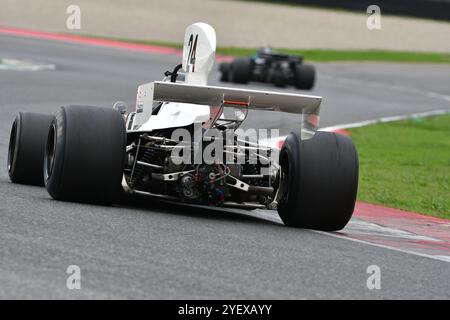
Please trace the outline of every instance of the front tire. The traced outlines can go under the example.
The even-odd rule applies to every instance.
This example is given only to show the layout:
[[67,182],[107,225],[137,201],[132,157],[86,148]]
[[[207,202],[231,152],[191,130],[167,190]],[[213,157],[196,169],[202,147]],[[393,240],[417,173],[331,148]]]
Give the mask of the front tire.
[[313,65],[309,64],[297,64],[295,68],[294,81],[295,86],[297,89],[310,90],[313,88],[315,81],[315,69]]
[[312,139],[302,141],[299,134],[291,133],[285,141],[280,153],[281,177],[278,206],[278,212],[283,222],[288,226],[330,231],[340,230],[345,227],[352,215],[356,199],[358,183],[358,157],[355,147],[349,137],[338,134],[327,132],[317,132]]
[[228,82],[229,80],[229,75],[230,63],[226,62],[222,62],[219,67],[219,71],[221,72],[220,81],[224,82]]
[[44,160],[44,177],[46,189],[53,198],[57,200],[92,203],[97,204],[111,204],[118,199],[123,171],[126,139],[125,125],[122,116],[116,111],[111,109],[83,106],[68,106],[60,109],[53,121],[48,134]]
[[43,172],[44,150],[48,132],[53,116],[27,112],[20,112],[16,117],[12,126],[8,151],[7,168],[10,179],[13,183],[42,186],[44,185]]

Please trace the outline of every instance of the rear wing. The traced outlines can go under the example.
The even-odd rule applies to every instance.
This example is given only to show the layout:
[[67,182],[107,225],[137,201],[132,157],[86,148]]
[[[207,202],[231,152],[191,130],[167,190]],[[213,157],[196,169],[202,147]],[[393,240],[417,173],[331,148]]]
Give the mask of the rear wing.
[[156,81],[139,86],[137,95],[136,108],[136,112],[131,121],[133,130],[139,131],[139,127],[148,121],[152,115],[152,110],[155,102],[166,102],[183,103],[188,104],[191,109],[192,105],[234,107],[266,111],[275,111],[300,115],[299,123],[302,129],[313,131],[317,130],[318,124],[320,105],[322,98],[317,96],[245,89],[213,86],[195,85],[190,84]]
[[241,105],[253,109],[275,111],[300,114],[319,114],[319,109],[322,98],[318,96],[296,94],[244,89],[213,86],[203,86],[169,82],[155,81],[148,87],[152,91],[153,101],[161,101],[186,103],[215,106],[223,105],[225,106],[232,106]]

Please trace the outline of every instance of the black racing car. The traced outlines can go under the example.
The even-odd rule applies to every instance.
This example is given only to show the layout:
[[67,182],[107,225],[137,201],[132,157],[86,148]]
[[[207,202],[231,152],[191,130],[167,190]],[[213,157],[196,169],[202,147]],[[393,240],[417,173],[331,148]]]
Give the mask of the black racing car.
[[303,63],[303,56],[297,55],[291,55],[275,52],[271,48],[265,47],[259,50],[255,56],[242,58],[236,58],[234,61],[221,63],[219,67],[221,74],[220,80],[225,82],[229,81],[235,83],[247,83],[251,81],[268,83],[272,83],[276,86],[280,87],[284,87],[288,85],[292,85],[299,89],[309,90],[313,88],[315,80],[315,69],[313,65]]

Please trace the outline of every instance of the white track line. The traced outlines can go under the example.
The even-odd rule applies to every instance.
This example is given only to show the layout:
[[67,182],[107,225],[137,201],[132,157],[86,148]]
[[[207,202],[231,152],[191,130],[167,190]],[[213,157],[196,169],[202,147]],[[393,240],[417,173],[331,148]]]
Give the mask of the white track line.
[[34,62],[20,60],[10,59],[0,59],[0,70],[4,70],[27,71],[36,71],[51,70],[55,70],[55,65],[51,64],[34,63]]
[[[428,117],[440,115],[444,115],[450,113],[450,109],[439,109],[435,110],[417,113],[402,115],[391,116],[383,117],[375,119],[351,123],[337,125],[320,128],[319,131],[323,131],[332,132],[339,130],[361,127],[375,124],[393,122],[403,120],[411,119]],[[287,136],[274,137],[276,138],[263,139],[259,141],[261,145],[277,148],[279,141],[285,140]]]
[[446,113],[450,113],[450,109],[439,109],[435,110],[423,112],[404,115],[391,116],[378,118],[376,119],[357,122],[326,127],[320,129],[320,131],[333,131],[345,129],[361,127],[374,124],[392,122],[410,119],[427,117],[448,114]]

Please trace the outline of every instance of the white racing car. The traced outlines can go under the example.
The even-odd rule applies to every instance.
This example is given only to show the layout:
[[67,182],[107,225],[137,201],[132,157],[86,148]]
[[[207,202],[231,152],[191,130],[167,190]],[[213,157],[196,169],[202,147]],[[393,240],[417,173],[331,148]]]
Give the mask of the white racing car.
[[[317,132],[320,97],[304,95],[208,86],[206,81],[215,61],[216,39],[214,29],[205,23],[196,23],[186,28],[182,63],[171,72],[167,72],[164,80],[144,84],[138,87],[136,109],[128,114],[124,105],[117,102],[112,109],[87,106],[62,106],[55,116],[20,112],[13,123],[9,145],[8,170],[11,181],[15,183],[44,185],[51,196],[56,200],[103,204],[115,204],[125,194],[159,199],[192,205],[277,210],[284,223],[289,226],[325,230],[339,230],[345,226],[353,214],[358,184],[358,162],[356,149],[348,137],[328,132]],[[285,112],[298,119],[298,125],[284,140],[280,151],[273,142],[282,139],[267,135],[264,127],[241,129],[246,117],[254,115],[276,117]]]

